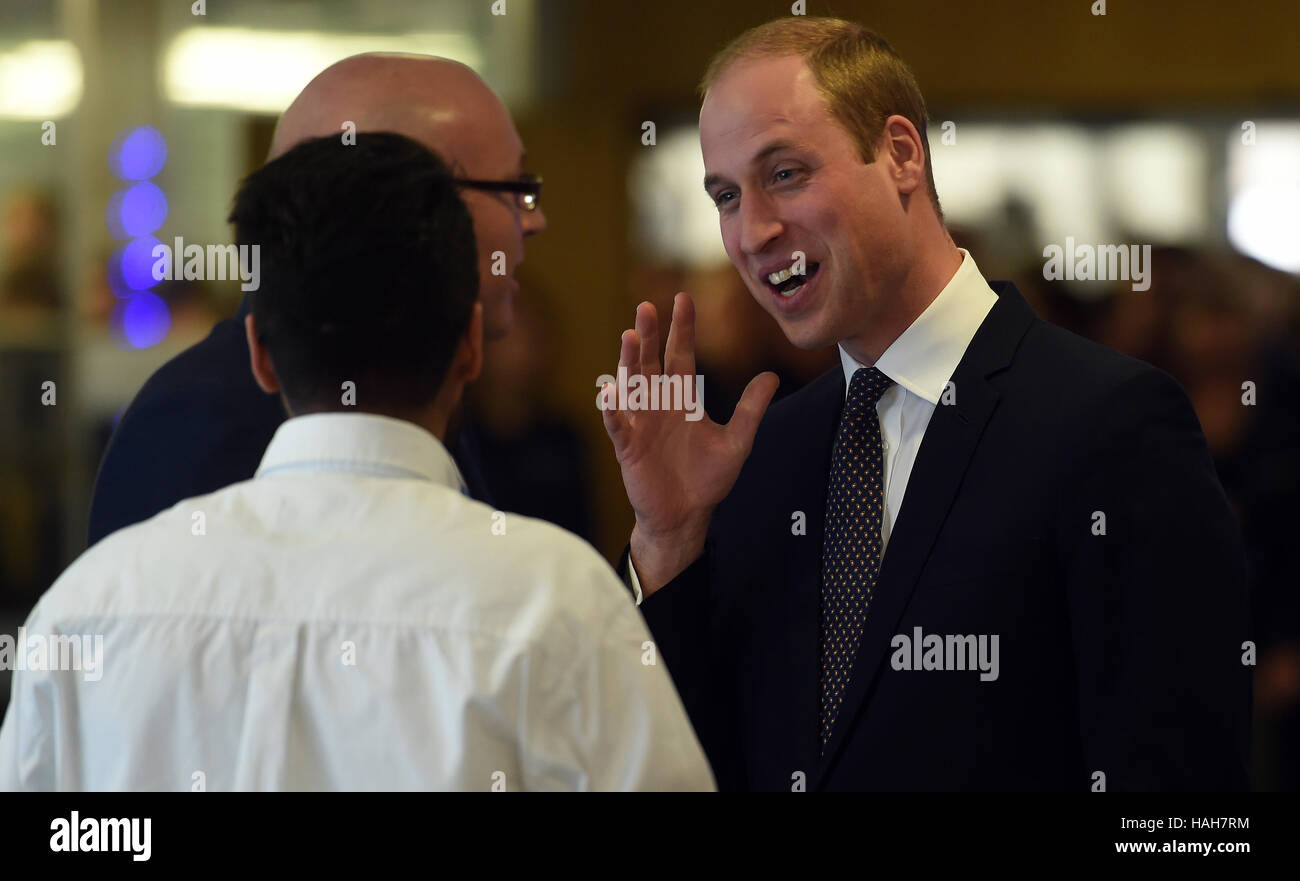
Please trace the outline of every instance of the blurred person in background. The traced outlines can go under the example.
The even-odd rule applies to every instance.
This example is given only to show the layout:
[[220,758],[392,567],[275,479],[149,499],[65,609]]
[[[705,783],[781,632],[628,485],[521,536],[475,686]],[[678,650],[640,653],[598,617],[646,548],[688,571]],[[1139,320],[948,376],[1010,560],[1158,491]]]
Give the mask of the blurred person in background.
[[[518,287],[514,274],[524,259],[524,239],[545,230],[546,220],[539,203],[540,182],[526,174],[524,148],[508,111],[489,87],[466,65],[433,56],[376,53],[351,57],[330,66],[310,82],[281,117],[273,139],[271,159],[307,138],[331,135],[341,138],[343,121],[351,121],[359,132],[383,130],[404,133],[444,155],[453,166],[475,224],[487,339],[496,339],[510,330]],[[92,502],[88,540],[91,545],[118,528],[145,519],[179,500],[249,478],[284,414],[277,401],[259,390],[247,370],[248,351],[241,324],[250,306],[246,297],[236,317],[217,324],[208,338],[171,361],[150,378],[123,415],[99,469]],[[488,498],[477,450],[454,427],[449,445],[475,498]],[[495,254],[504,254],[505,273],[494,272]]]
[[1300,560],[1295,543],[1300,513],[1300,353],[1287,312],[1297,301],[1296,280],[1249,259],[1175,249],[1165,252],[1176,265],[1161,282],[1168,308],[1160,345],[1161,365],[1182,382],[1196,411],[1225,490],[1243,526],[1249,562],[1248,576],[1257,649],[1255,684],[1259,748],[1256,778],[1261,788],[1300,791]]
[[167,306],[168,324],[165,337],[152,345],[140,349],[129,341],[123,329],[123,318],[128,301],[114,294],[107,278],[108,258],[96,261],[80,297],[81,324],[80,335],[74,352],[77,380],[78,406],[85,414],[92,437],[87,453],[89,457],[89,473],[93,473],[105,454],[113,432],[132,397],[158,369],[204,339],[220,318],[206,283],[202,281],[178,279],[161,282],[150,290]]
[[65,511],[61,491],[65,450],[58,420],[49,418],[56,411],[42,401],[48,393],[43,384],[61,377],[67,359],[61,347],[60,307],[62,303],[57,201],[41,188],[22,186],[7,192],[0,207],[0,616],[8,609],[27,608],[58,572],[60,523]]
[[54,317],[61,304],[58,279],[60,254],[57,245],[58,214],[54,198],[43,191],[31,189],[17,189],[4,199],[0,224],[0,307],[8,324],[20,320],[18,316],[24,312]]
[[484,344],[484,370],[469,395],[474,419],[461,427],[481,454],[482,473],[494,504],[501,509],[543,519],[592,541],[591,484],[589,460],[579,431],[550,405],[548,390],[553,386],[556,326],[546,306],[545,292],[531,285],[529,297],[515,302],[513,326],[506,335]]
[[[551,524],[512,514],[508,520],[470,497],[443,440],[466,387],[481,371],[484,321],[472,221],[450,169],[422,145],[396,133],[361,133],[350,146],[332,136],[304,141],[248,177],[230,215],[240,244],[259,247],[265,280],[245,321],[252,376],[290,415],[275,434],[253,479],[186,500],[87,549],[42,598],[25,625],[29,640],[94,633],[80,665],[33,665],[15,673],[13,697],[0,732],[0,790],[190,790],[200,768],[207,790],[711,790],[711,772],[663,665],[642,663],[649,633],[611,568],[590,546]],[[340,392],[350,381],[355,402]]]

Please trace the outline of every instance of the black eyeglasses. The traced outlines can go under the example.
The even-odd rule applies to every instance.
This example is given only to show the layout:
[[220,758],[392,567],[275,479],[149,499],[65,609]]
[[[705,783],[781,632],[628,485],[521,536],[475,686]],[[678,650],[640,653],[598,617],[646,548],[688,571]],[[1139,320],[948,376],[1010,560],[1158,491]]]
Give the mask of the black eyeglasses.
[[529,212],[536,211],[539,205],[542,179],[539,175],[524,174],[515,180],[495,181],[468,179],[454,179],[458,185],[489,192],[507,192],[515,194],[516,205],[522,210]]

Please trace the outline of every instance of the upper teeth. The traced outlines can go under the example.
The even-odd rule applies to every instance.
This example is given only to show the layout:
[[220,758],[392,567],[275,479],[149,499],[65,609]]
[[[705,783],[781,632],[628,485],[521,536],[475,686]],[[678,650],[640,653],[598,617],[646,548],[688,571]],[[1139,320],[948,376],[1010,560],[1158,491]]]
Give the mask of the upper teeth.
[[[793,275],[794,263],[791,267],[777,272],[770,273],[768,277],[770,283],[774,285],[778,285],[788,280]],[[798,274],[804,274],[802,271]]]

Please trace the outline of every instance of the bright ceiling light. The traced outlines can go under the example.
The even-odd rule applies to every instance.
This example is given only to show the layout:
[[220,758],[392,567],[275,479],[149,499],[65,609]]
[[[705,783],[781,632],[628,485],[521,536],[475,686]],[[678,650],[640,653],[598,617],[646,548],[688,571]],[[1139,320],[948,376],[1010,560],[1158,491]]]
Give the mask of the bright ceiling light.
[[636,213],[635,226],[638,246],[653,260],[665,263],[680,262],[698,270],[728,265],[729,260],[720,237],[718,211],[702,187],[705,170],[700,148],[698,129],[692,125],[684,125],[659,134],[654,149],[639,152],[630,179],[630,190]]
[[0,52],[0,117],[7,118],[48,120],[65,116],[74,110],[82,97],[83,73],[80,54],[71,42],[62,40],[31,40]]
[[1278,188],[1270,186],[1255,186],[1242,189],[1233,194],[1229,205],[1227,231],[1230,240],[1238,250],[1274,268],[1293,273],[1300,273],[1300,187]]
[[163,90],[168,99],[182,105],[214,106],[266,113],[281,113],[316,74],[339,59],[366,52],[404,52],[437,55],[457,60],[477,70],[482,60],[476,41],[461,33],[423,33],[398,36],[259,30],[240,28],[203,27],[185,29],[174,38],[164,53],[161,70]]
[[1206,238],[1211,227],[1208,193],[1204,182],[1210,177],[1210,158],[1205,140],[1193,126],[1175,123],[1156,122],[1121,126],[1102,138],[1102,163],[1110,204],[1118,228],[1142,242],[1200,242]]
[[1227,222],[1228,237],[1236,248],[1270,266],[1294,273],[1300,273],[1300,160],[1300,122],[1264,121],[1252,126],[1250,137],[1235,128],[1230,136],[1228,150],[1228,172],[1229,202]]

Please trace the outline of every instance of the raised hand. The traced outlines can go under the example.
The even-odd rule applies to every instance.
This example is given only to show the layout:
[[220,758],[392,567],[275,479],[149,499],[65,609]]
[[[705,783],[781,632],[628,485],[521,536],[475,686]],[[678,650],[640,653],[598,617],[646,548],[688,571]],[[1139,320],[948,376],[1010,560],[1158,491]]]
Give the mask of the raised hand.
[[[614,446],[626,490],[637,520],[631,537],[631,555],[644,595],[648,596],[688,566],[702,552],[712,512],[731,490],[751,449],[757,428],[779,384],[776,375],[766,371],[749,382],[728,424],[722,426],[705,417],[692,421],[683,410],[616,410],[614,388],[607,384],[602,391],[604,424]],[[659,359],[659,328],[655,306],[644,302],[637,307],[635,329],[622,333],[619,365],[630,375],[639,374],[656,383],[660,376],[681,376],[684,385],[695,383],[695,335],[693,302],[687,293],[676,294],[662,370]]]

